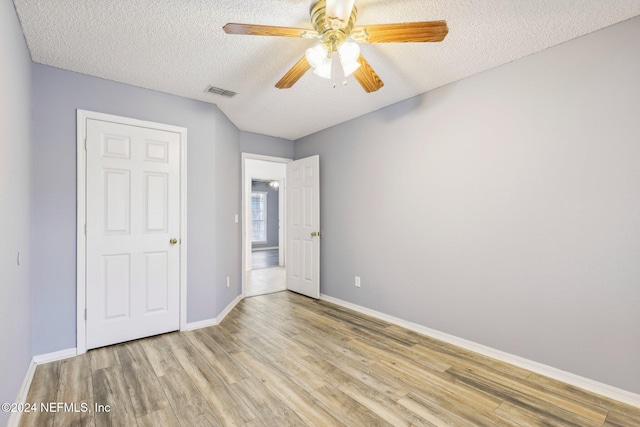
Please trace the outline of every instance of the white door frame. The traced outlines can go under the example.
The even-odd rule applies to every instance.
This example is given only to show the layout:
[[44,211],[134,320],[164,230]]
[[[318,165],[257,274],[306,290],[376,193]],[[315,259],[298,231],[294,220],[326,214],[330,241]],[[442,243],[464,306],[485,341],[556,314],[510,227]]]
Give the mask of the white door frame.
[[87,352],[86,327],[86,190],[86,141],[87,119],[94,119],[139,127],[143,127],[173,132],[180,134],[181,145],[180,152],[180,234],[180,330],[185,330],[187,322],[186,298],[187,292],[187,137],[187,128],[157,123],[78,109],[77,114],[77,245],[77,331],[76,354],[82,354]]
[[[242,256],[242,296],[245,297],[245,283],[247,267],[251,261],[247,256],[247,251],[250,246],[248,234],[250,230],[247,224],[248,220],[248,212],[246,188],[246,182],[252,178],[262,178],[267,179],[270,177],[246,177],[247,173],[245,169],[245,162],[250,159],[255,160],[260,160],[269,162],[286,164],[292,161],[292,159],[262,155],[242,152],[241,155],[241,172],[242,176],[241,181],[242,191],[241,197],[242,201],[241,214],[242,236],[241,240],[242,246],[241,250]],[[284,235],[280,239],[282,245],[285,245],[286,235],[286,209],[282,208],[280,211],[280,229]],[[286,184],[280,186],[279,204],[284,207],[286,202],[284,190]],[[285,258],[285,266],[286,264],[286,256]]]

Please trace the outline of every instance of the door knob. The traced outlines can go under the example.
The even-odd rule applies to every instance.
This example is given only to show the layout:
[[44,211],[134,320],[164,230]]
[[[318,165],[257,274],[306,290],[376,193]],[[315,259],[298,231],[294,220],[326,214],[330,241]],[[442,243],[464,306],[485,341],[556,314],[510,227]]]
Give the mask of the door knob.
[[319,237],[321,236],[321,232],[317,232],[313,231],[315,232],[311,232],[311,236],[314,237],[318,236]]
[[171,240],[170,238],[170,244],[173,245],[177,244],[177,242],[178,242],[176,238],[172,238]]

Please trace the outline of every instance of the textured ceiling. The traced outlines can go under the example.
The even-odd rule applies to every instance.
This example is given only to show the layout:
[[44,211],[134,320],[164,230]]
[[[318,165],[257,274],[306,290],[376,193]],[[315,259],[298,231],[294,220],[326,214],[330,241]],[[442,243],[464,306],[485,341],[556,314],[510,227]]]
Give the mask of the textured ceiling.
[[[349,85],[333,89],[330,82],[307,72],[292,89],[280,90],[273,86],[315,41],[305,39],[231,35],[224,34],[222,27],[229,22],[311,28],[309,13],[311,0],[14,0],[33,61],[40,63],[146,88],[217,104],[235,125],[242,130],[291,139],[298,138],[468,76],[514,60],[640,14],[640,0],[356,0],[359,25],[416,21],[447,20],[450,35],[441,43],[372,44],[361,45],[362,52],[386,84],[379,92],[366,94],[351,76]],[[238,92],[234,98],[226,98],[204,92],[209,84]]]

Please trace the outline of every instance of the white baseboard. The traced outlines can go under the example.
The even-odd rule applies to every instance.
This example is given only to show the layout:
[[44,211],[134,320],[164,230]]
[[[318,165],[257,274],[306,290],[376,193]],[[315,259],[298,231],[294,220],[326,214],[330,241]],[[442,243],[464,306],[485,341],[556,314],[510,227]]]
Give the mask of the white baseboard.
[[234,300],[229,303],[227,307],[215,318],[211,319],[207,319],[200,321],[188,323],[186,325],[181,331],[189,331],[206,327],[218,325],[238,303],[243,299],[243,295],[238,295]]
[[235,299],[230,302],[227,306],[216,318],[216,324],[219,324],[233,309],[244,297],[244,295],[240,294]]
[[201,321],[191,322],[186,324],[184,328],[181,329],[181,331],[189,331],[203,328],[215,325],[217,325],[216,317],[212,319],[206,319]]
[[461,338],[451,335],[408,321],[373,310],[342,300],[327,295],[321,294],[320,299],[361,313],[416,332],[478,353],[563,382],[600,395],[640,408],[640,395],[564,371],[556,368],[533,361]]
[[37,366],[38,365],[55,361],[62,360],[68,358],[73,357],[77,355],[77,348],[70,348],[68,349],[62,350],[55,352],[34,356],[33,360]]
[[[37,355],[33,357],[28,367],[26,374],[15,401],[15,403],[21,404],[26,402],[27,397],[36,369],[37,365],[65,359],[76,356],[78,351],[75,347],[42,355]],[[21,412],[14,412],[10,414],[7,427],[16,427],[20,424]]]

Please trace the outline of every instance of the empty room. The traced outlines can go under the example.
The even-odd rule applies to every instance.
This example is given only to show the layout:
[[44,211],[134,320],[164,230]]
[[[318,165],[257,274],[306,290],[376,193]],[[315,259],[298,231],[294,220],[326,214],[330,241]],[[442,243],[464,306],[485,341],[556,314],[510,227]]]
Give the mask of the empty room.
[[567,426],[640,426],[640,3],[636,0],[535,1],[223,0],[0,0],[0,266],[0,425],[15,426]]

